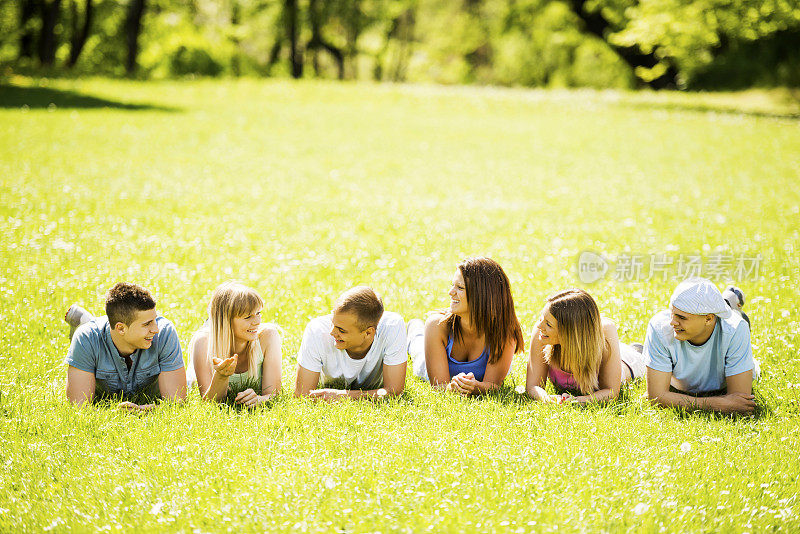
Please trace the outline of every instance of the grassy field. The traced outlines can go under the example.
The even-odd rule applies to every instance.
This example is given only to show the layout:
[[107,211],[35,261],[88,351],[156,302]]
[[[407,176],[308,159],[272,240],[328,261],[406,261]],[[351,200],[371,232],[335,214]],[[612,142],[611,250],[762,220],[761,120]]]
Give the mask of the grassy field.
[[[800,530],[800,356],[800,187],[800,106],[773,93],[718,95],[634,94],[360,85],[316,82],[216,81],[145,83],[99,80],[37,84],[21,79],[0,87],[0,443],[0,531],[365,532],[532,532],[759,532]],[[406,395],[386,403],[315,404],[282,396],[269,406],[249,413],[201,403],[194,392],[186,406],[163,405],[142,417],[99,406],[75,410],[63,398],[67,333],[63,312],[74,301],[100,314],[104,289],[124,279],[153,289],[161,312],[176,324],[184,346],[201,322],[210,291],[223,280],[238,279],[257,288],[266,300],[264,317],[284,327],[284,389],[291,390],[301,334],[308,318],[327,313],[338,292],[360,282],[383,294],[386,307],[410,319],[444,306],[454,266],[466,255],[490,255],[508,272],[527,339],[546,295],[564,287],[587,287],[606,315],[618,322],[622,341],[642,340],[649,316],[665,307],[679,272],[628,281],[613,279],[627,256],[701,256],[705,266],[720,257],[753,258],[759,270],[735,282],[747,293],[755,353],[762,362],[759,417],[730,419],[653,409],[643,400],[643,383],[629,388],[617,404],[586,409],[532,404],[513,392],[524,380],[525,355],[518,355],[503,394],[475,400],[443,395],[409,377]],[[596,284],[581,285],[575,263],[585,249],[611,259],[610,273]]]

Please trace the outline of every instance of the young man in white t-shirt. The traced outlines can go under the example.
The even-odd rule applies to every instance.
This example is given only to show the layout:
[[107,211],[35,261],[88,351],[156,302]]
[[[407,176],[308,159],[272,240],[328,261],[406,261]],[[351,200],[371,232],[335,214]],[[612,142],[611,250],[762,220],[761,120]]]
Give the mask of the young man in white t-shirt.
[[[298,366],[294,396],[308,396],[315,399],[334,400],[346,398],[382,397],[388,395],[398,395],[404,391],[407,360],[405,322],[399,314],[384,311],[382,302],[370,287],[360,286],[346,291],[337,300],[331,314],[311,320],[305,330],[298,357]],[[344,383],[346,389],[318,388],[321,381],[324,385],[332,381]]]
[[756,406],[752,392],[752,381],[758,379],[759,367],[753,357],[748,323],[738,314],[733,312],[717,288],[708,279],[694,278],[683,282],[677,287],[670,300],[670,309],[662,311],[652,318],[648,326],[643,353],[647,367],[647,383],[648,397],[660,406],[705,410],[723,413],[753,413]]

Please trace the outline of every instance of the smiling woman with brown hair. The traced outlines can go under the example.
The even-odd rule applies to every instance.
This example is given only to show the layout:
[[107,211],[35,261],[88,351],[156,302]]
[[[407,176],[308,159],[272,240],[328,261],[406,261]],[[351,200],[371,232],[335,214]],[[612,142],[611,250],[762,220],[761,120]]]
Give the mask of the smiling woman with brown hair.
[[509,371],[514,354],[524,350],[524,342],[520,325],[516,315],[508,278],[500,265],[490,258],[467,258],[457,267],[449,293],[451,306],[446,310],[431,314],[424,325],[420,319],[409,321],[407,345],[414,363],[414,373],[421,378],[428,379],[434,387],[439,387],[465,395],[479,394],[499,388]]

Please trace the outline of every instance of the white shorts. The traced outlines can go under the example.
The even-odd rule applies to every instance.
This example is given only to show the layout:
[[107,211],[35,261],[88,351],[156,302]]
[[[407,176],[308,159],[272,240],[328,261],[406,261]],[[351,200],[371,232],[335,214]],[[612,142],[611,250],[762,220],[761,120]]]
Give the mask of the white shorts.
[[636,349],[624,343],[620,342],[620,356],[622,363],[622,374],[623,382],[626,377],[625,366],[632,372],[632,379],[637,379],[646,376],[646,367],[643,354],[639,353]]
[[412,319],[408,322],[407,333],[407,350],[412,360],[412,368],[414,376],[418,377],[425,380],[428,380],[424,350],[424,322],[419,319]]

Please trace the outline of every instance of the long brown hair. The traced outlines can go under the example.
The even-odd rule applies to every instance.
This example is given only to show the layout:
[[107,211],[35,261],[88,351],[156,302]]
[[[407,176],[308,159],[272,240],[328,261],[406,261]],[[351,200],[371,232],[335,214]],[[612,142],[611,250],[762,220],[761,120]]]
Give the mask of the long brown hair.
[[[524,351],[524,341],[520,324],[516,315],[508,277],[499,264],[489,257],[465,258],[458,266],[464,279],[471,323],[479,334],[484,334],[489,351],[489,363],[495,363],[500,359],[503,349],[510,339],[516,342],[515,353]],[[447,311],[441,321],[447,324],[449,332],[459,341],[463,335],[459,317]]]
[[550,312],[557,322],[559,344],[545,347],[545,362],[556,362],[562,370],[572,374],[582,394],[587,395],[597,390],[599,382],[599,370],[605,341],[598,307],[592,296],[582,289],[566,289],[548,297],[544,313]]

